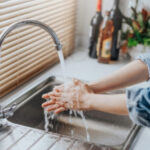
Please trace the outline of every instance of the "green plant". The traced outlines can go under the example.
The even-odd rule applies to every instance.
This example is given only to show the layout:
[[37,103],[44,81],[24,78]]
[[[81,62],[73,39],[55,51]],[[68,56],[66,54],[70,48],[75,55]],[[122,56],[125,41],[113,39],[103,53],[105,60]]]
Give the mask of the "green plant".
[[131,10],[132,8],[132,16],[131,18],[124,16],[123,15],[124,21],[124,23],[128,24],[129,28],[130,29],[126,29],[128,30],[122,33],[122,40],[126,40],[127,42],[127,46],[131,48],[132,47],[139,45],[137,44],[142,44],[146,46],[150,46],[150,16],[149,12],[145,9],[141,9],[143,10],[141,12],[137,12],[137,9],[132,7]]

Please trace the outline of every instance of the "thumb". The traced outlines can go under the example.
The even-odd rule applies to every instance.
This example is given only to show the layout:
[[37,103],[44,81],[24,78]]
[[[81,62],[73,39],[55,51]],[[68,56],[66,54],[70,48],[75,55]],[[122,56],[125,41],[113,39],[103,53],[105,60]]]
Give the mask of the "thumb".
[[79,85],[80,83],[80,81],[76,79],[73,79],[73,82],[75,86]]

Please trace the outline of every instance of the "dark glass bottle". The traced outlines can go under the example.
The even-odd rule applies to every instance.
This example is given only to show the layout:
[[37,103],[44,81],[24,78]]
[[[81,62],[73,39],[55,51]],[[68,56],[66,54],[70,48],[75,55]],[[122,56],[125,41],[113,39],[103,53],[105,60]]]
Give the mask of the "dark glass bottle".
[[90,29],[89,38],[90,38],[89,41],[89,56],[93,58],[97,58],[97,54],[96,49],[97,41],[99,33],[99,27],[103,19],[102,14],[102,0],[98,0],[97,5],[97,9],[96,13],[93,17],[91,21]]
[[121,12],[119,8],[119,4],[120,0],[115,0],[114,3],[113,7],[111,11],[112,17],[112,19],[114,23],[114,30],[112,43],[111,56],[111,60],[118,60],[119,56],[120,45],[121,35],[122,20],[122,16]]

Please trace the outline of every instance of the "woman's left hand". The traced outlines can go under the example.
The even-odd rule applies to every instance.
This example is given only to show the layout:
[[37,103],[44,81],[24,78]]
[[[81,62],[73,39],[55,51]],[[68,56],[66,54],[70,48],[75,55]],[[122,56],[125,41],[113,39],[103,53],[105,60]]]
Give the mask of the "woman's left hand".
[[90,108],[90,104],[88,99],[88,95],[94,92],[88,87],[88,85],[78,80],[72,80],[74,81],[69,84],[60,86],[54,88],[54,90],[50,93],[43,95],[43,98],[48,99],[46,98],[50,98],[51,100],[42,104],[43,109],[44,108],[47,107],[47,111],[54,111],[55,113],[59,113],[66,110],[70,109],[75,110],[89,110]]

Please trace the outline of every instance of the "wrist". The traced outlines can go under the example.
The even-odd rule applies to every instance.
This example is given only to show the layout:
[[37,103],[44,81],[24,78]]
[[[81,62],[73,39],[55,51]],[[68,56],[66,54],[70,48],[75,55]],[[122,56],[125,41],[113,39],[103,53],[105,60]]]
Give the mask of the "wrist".
[[89,83],[88,86],[95,94],[97,90],[96,88],[96,84],[94,83]]
[[96,101],[95,103],[95,97],[94,99],[95,95],[94,93],[89,93],[84,96],[84,100],[85,104],[83,104],[87,107],[84,109],[89,110],[96,110],[95,105]]
[[95,93],[102,93],[104,91],[105,85],[104,87],[102,83],[89,83],[88,85],[91,90]]
[[82,100],[83,104],[82,104],[84,108],[82,109],[88,110],[92,110],[92,101],[93,101],[91,97],[92,97],[93,93],[87,93],[82,96]]

